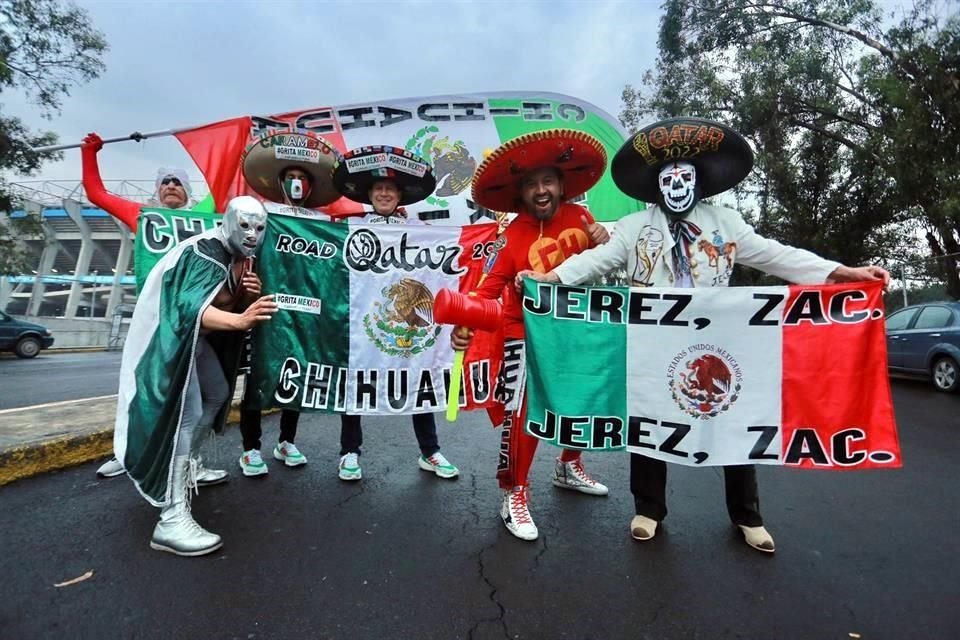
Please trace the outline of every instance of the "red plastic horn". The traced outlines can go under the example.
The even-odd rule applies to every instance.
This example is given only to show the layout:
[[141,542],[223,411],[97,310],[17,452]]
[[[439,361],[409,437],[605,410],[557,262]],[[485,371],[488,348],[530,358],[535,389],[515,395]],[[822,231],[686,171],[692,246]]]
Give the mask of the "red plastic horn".
[[448,324],[467,327],[480,330],[493,331],[497,329],[502,322],[502,307],[498,300],[483,299],[447,289],[441,289],[435,297],[433,312],[434,321],[441,324]]

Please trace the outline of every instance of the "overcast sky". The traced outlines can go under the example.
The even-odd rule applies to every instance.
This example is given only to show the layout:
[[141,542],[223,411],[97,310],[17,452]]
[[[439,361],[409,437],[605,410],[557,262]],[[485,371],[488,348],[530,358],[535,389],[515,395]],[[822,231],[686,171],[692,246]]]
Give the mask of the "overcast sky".
[[[202,124],[240,115],[256,115],[393,98],[492,91],[537,90],[568,94],[593,103],[616,117],[620,110],[620,95],[625,83],[640,84],[643,73],[655,63],[660,0],[550,0],[531,2],[493,0],[388,2],[359,0],[298,2],[279,0],[256,2],[212,0],[149,1],[85,0],[80,2],[110,45],[103,76],[73,90],[60,115],[48,123],[15,91],[0,95],[3,112],[20,116],[34,129],[53,129],[63,142],[78,142],[90,130],[105,137]],[[182,166],[198,181],[201,174],[173,137],[108,145],[99,156],[104,179],[153,179],[157,166]],[[46,164],[38,178],[80,180],[79,150],[70,150],[61,162]],[[888,0],[881,3],[890,9],[901,2]]]
[[[219,0],[168,2],[79,1],[88,11],[95,27],[104,33],[111,49],[104,59],[107,69],[99,79],[75,89],[53,122],[44,122],[18,94],[8,91],[2,95],[3,112],[21,116],[31,127],[53,129],[64,143],[78,141],[90,130],[105,137],[200,124],[244,114],[264,115],[305,108],[414,96],[513,90],[544,90],[572,95],[593,103],[615,116],[620,110],[620,94],[625,83],[637,84],[655,59],[660,2],[601,0],[522,2],[491,1],[345,2],[226,2]],[[104,179],[153,179],[158,165],[182,166],[199,181],[201,174],[173,137],[109,145],[99,154]],[[80,180],[80,150],[70,150],[61,162],[46,164],[39,178]]]

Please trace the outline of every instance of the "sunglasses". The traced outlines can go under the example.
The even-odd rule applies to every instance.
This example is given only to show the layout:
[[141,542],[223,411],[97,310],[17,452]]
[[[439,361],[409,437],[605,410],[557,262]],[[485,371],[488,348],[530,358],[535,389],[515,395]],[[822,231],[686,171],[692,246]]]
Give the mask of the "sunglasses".
[[178,178],[174,177],[166,177],[161,181],[160,185],[166,185],[171,183],[175,186],[182,187],[182,182]]

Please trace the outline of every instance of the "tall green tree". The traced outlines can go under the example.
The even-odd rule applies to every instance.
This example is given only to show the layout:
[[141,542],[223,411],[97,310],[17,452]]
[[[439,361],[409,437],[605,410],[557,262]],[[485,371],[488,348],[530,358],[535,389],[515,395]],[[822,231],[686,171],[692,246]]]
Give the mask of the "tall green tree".
[[753,141],[757,154],[757,169],[741,189],[755,205],[757,224],[764,233],[851,264],[880,260],[892,263],[915,258],[918,225],[924,232],[950,296],[960,297],[960,276],[957,269],[960,247],[957,158],[960,153],[960,30],[956,14],[943,17],[932,0],[921,0],[893,26],[884,27],[883,17],[871,0],[783,0],[769,3],[738,0],[667,0],[661,21],[657,67],[643,77],[641,88],[625,87],[621,119],[633,129],[645,118],[678,114],[702,115],[726,121]]
[[[0,0],[0,93],[21,92],[48,120],[56,115],[73,87],[98,77],[105,68],[101,58],[108,48],[103,35],[92,27],[87,12],[70,3],[53,0]],[[36,154],[32,148],[56,143],[57,137],[51,132],[31,131],[20,119],[4,113],[0,104],[0,171],[29,176],[36,172],[44,161],[57,158],[57,154]],[[25,257],[17,238],[37,234],[36,220],[18,219],[0,223],[0,275],[21,272],[26,266]],[[10,212],[19,204],[4,178],[0,175],[0,211]]]

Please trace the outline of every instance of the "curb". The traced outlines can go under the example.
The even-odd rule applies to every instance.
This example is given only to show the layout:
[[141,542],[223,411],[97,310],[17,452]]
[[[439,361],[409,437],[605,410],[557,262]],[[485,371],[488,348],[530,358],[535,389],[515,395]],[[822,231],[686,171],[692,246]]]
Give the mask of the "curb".
[[74,436],[66,436],[10,448],[0,452],[0,486],[7,484],[20,479],[63,468],[80,464],[109,455],[113,446],[113,427]]
[[[83,353],[108,352],[112,350],[105,346],[95,346],[91,347],[69,347],[42,349],[36,356]],[[9,352],[0,352],[0,359],[5,359],[18,360],[19,358],[11,351]],[[122,350],[116,349],[117,353]]]
[[[113,449],[113,435],[114,429],[112,425],[98,430],[85,432],[80,434],[58,437],[8,448],[0,451],[0,486],[25,478],[82,464],[109,456]],[[240,417],[239,407],[232,406],[227,418],[227,424],[238,424]],[[269,409],[262,412],[266,415],[279,411],[279,409]]]

